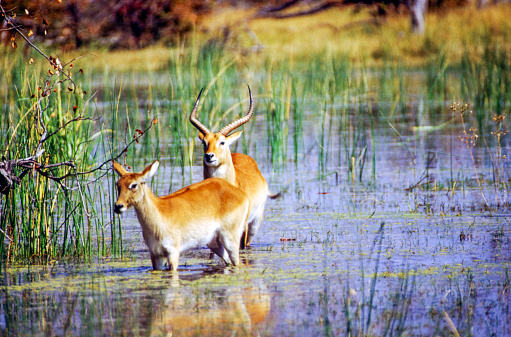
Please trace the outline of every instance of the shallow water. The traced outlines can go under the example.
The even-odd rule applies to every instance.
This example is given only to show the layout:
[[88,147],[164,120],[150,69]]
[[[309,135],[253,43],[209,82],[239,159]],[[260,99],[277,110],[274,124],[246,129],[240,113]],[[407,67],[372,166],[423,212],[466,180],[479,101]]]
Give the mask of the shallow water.
[[[340,133],[334,131],[326,136],[333,144],[325,150],[328,158],[321,170],[318,141],[321,134],[317,118],[313,116],[305,122],[304,151],[298,159],[273,167],[269,162],[268,148],[248,151],[258,162],[272,190],[284,192],[281,200],[267,200],[264,220],[251,248],[241,252],[242,265],[239,269],[227,268],[205,248],[189,251],[181,257],[178,277],[166,271],[154,272],[133,210],[122,218],[125,258],[121,260],[99,260],[86,263],[54,263],[44,267],[34,266],[7,267],[1,281],[0,327],[2,334],[25,335],[142,335],[204,336],[208,335],[313,336],[363,335],[451,335],[455,330],[461,335],[511,335],[510,313],[511,215],[507,190],[486,188],[481,192],[477,187],[475,165],[486,186],[493,180],[489,152],[482,146],[473,148],[474,161],[465,145],[457,138],[461,128],[413,133],[412,123],[397,124],[401,137],[383,122],[376,131],[375,142],[371,142],[368,130],[362,144],[354,144],[358,154],[366,144],[368,153],[375,153],[374,160],[366,159],[361,181],[357,178],[361,165],[357,163],[357,176],[349,175]],[[172,182],[168,181],[169,163],[163,158],[157,178],[151,183],[161,191],[176,190],[183,185],[182,175],[175,173]],[[509,162],[505,162],[499,178],[510,184]],[[201,166],[193,166],[191,181],[201,181]],[[262,129],[265,122],[260,116],[254,121],[256,129]],[[503,141],[503,153],[509,153],[511,140]],[[482,194],[495,211],[487,211]],[[260,135],[254,142],[265,140],[263,131]]]

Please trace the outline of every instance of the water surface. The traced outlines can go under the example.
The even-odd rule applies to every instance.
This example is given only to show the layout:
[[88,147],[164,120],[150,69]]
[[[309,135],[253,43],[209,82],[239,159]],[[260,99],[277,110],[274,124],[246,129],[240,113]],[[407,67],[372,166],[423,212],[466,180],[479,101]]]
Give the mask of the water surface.
[[[463,132],[459,123],[438,129],[425,127],[438,125],[450,119],[448,112],[434,121],[424,117],[407,120],[380,121],[375,130],[340,129],[340,121],[328,116],[333,127],[323,131],[321,115],[310,111],[304,123],[303,150],[293,159],[293,145],[286,145],[286,156],[280,164],[271,163],[271,152],[267,145],[266,119],[260,114],[254,119],[248,153],[256,159],[272,190],[284,192],[281,200],[267,200],[264,220],[251,248],[241,252],[242,267],[226,267],[204,247],[190,251],[181,256],[178,277],[166,271],[153,272],[134,211],[122,217],[125,258],[93,260],[88,263],[55,262],[45,266],[10,266],[5,270],[1,284],[0,330],[7,335],[99,335],[248,336],[430,335],[449,336],[455,330],[461,335],[511,335],[509,304],[511,280],[509,270],[511,262],[509,194],[503,186],[510,186],[509,162],[505,161],[497,178],[505,183],[493,189],[492,155],[497,148],[488,135],[489,148],[480,145],[470,149],[457,137]],[[203,178],[198,154],[195,166],[181,174],[178,168],[171,169],[169,158],[161,158],[161,168],[151,185],[160,194]],[[288,144],[293,144],[294,124],[288,123]],[[505,138],[502,144],[503,153],[509,153],[511,142]],[[322,155],[320,141],[322,137],[327,140]],[[484,190],[479,190],[477,177],[484,183]],[[417,103],[411,115],[421,111]],[[352,162],[346,154],[354,149]]]

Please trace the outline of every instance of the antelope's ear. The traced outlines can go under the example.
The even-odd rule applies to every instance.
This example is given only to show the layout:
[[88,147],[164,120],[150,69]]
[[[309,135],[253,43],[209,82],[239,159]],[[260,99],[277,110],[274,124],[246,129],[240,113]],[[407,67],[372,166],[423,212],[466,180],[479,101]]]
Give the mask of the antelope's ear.
[[128,173],[120,164],[114,161],[112,161],[113,165],[113,170],[120,176],[122,176]]
[[238,139],[241,135],[243,131],[244,130],[240,130],[240,131],[234,133],[230,135],[225,138],[226,145],[229,146]]
[[156,172],[159,166],[159,161],[157,160],[151,164],[146,167],[141,173],[142,177],[144,180],[153,177]]
[[203,141],[205,136],[202,132],[199,132],[198,136],[201,141]]

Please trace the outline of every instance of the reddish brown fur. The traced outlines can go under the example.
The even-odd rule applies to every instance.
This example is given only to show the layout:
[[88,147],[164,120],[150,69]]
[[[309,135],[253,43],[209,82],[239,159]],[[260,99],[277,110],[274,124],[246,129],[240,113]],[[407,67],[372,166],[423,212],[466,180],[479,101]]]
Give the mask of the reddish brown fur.
[[[240,131],[226,137],[219,133],[210,133],[204,136],[201,132],[198,137],[203,141],[205,150],[203,172],[204,178],[218,177],[226,180],[245,192],[249,197],[251,206],[248,223],[248,235],[244,235],[241,244],[242,249],[245,245],[245,239],[248,246],[257,232],[263,217],[264,207],[268,194],[268,187],[266,181],[259,170],[256,162],[249,156],[244,154],[236,153],[231,154],[229,147],[231,143],[238,139],[242,131]],[[208,165],[207,160],[207,156],[213,154],[217,161],[214,165]],[[221,145],[223,141],[225,145]]]
[[154,196],[144,181],[149,178],[155,173],[158,166],[157,161],[147,167],[140,173],[129,173],[117,163],[113,164],[114,169],[121,177],[117,183],[119,196],[115,206],[115,212],[121,213],[134,206],[143,232],[144,240],[150,251],[153,269],[161,269],[166,258],[171,269],[177,269],[180,252],[203,245],[207,245],[228,264],[232,262],[235,266],[239,266],[239,244],[241,235],[246,225],[247,218],[250,205],[247,195],[242,191],[222,179],[208,179],[184,188],[167,196],[161,197]]

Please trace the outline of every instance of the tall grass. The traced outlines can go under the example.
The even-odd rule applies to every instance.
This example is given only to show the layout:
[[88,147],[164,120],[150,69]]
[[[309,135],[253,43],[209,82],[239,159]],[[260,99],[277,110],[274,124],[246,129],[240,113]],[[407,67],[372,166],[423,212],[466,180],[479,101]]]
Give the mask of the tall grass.
[[[14,168],[14,174],[24,177],[20,183],[9,191],[2,199],[0,251],[2,259],[15,260],[29,260],[35,262],[43,262],[62,256],[90,256],[91,230],[91,215],[87,192],[81,188],[83,183],[80,178],[54,181],[38,173],[34,170]],[[89,154],[92,134],[91,121],[81,120],[66,126],[66,122],[76,118],[80,113],[84,113],[84,98],[80,91],[70,91],[62,84],[56,84],[52,94],[42,99],[41,105],[48,108],[40,116],[37,104],[45,76],[42,67],[29,67],[23,58],[16,55],[10,55],[13,63],[4,65],[2,73],[9,86],[3,88],[2,96],[9,98],[0,108],[4,117],[1,128],[5,134],[0,143],[3,159],[20,159],[33,156],[43,133],[42,121],[50,135],[43,144],[44,154],[38,159],[44,164],[66,162],[72,159],[79,170],[87,170],[92,163]],[[72,167],[65,165],[49,171],[51,175],[60,176],[74,172]]]
[[[158,68],[150,67],[118,73],[95,66],[87,70],[87,58],[79,59],[75,68],[84,68],[86,72],[75,74],[79,90],[71,91],[63,84],[42,102],[49,107],[43,118],[51,134],[79,113],[98,118],[96,122],[82,121],[61,129],[45,143],[44,163],[73,159],[81,171],[111,157],[157,117],[158,124],[120,158],[129,166],[136,166],[153,159],[161,159],[169,178],[168,192],[172,190],[173,177],[181,177],[180,185],[191,184],[193,167],[201,151],[196,152],[196,132],[187,119],[200,89],[204,89],[198,115],[203,124],[215,131],[246,112],[247,102],[246,84],[251,85],[256,101],[256,117],[244,127],[246,132],[235,149],[277,166],[285,166],[290,159],[296,163],[315,154],[319,177],[336,171],[348,183],[361,183],[377,179],[376,158],[383,155],[384,147],[380,142],[382,132],[405,134],[410,122],[418,129],[439,126],[449,120],[453,140],[460,131],[455,126],[454,115],[449,115],[445,108],[456,97],[473,103],[479,132],[482,137],[491,136],[493,115],[508,116],[511,108],[511,55],[504,46],[488,41],[480,58],[467,56],[454,63],[447,50],[431,58],[425,67],[409,68],[390,55],[382,67],[354,66],[352,55],[330,48],[308,55],[295,55],[290,61],[262,53],[259,58],[245,57],[226,49],[216,42],[201,43],[196,40],[190,45],[181,44],[167,50],[170,55]],[[44,261],[61,256],[101,254],[122,254],[122,230],[119,219],[112,215],[110,206],[114,200],[113,177],[106,186],[92,185],[80,188],[85,181],[73,178],[61,185],[28,171],[23,183],[2,198],[0,251],[4,258]],[[7,159],[28,157],[38,141],[41,130],[35,121],[35,104],[47,71],[38,58],[33,65],[20,55],[3,51],[0,94],[2,98],[0,126],[5,135],[0,141],[0,150]],[[68,166],[54,170],[55,175],[70,172]],[[451,158],[451,180],[447,185],[452,187],[455,181]],[[106,247],[105,235],[111,235],[111,248]],[[89,103],[85,104],[95,90],[100,90]],[[498,174],[502,176],[503,163],[499,162]],[[367,158],[371,158],[372,168],[368,171]],[[489,138],[488,149],[497,143]],[[496,186],[506,186],[503,177]],[[501,153],[493,159],[503,159]],[[389,131],[389,122],[395,129]]]
[[[186,120],[200,88],[205,88],[199,108],[199,119],[208,127],[215,130],[244,113],[245,84],[252,86],[256,99],[256,114],[265,118],[266,155],[261,157],[261,143],[251,141],[252,124],[245,125],[245,133],[241,143],[241,151],[251,153],[257,148],[257,156],[263,160],[267,159],[275,165],[282,165],[291,159],[296,161],[311,149],[303,140],[314,130],[309,125],[312,120],[318,121],[316,133],[319,171],[346,169],[348,181],[364,181],[368,177],[375,178],[378,138],[375,131],[390,121],[398,128],[411,118],[419,129],[432,122],[445,121],[446,107],[455,96],[463,96],[467,101],[478,100],[482,105],[478,113],[488,116],[487,108],[509,109],[506,86],[508,82],[504,71],[483,74],[485,81],[498,83],[503,89],[488,90],[484,87],[474,90],[465,89],[472,78],[469,73],[483,70],[493,63],[492,68],[503,69],[505,53],[500,54],[500,59],[489,55],[482,61],[464,60],[458,63],[449,62],[445,52],[431,58],[425,68],[408,68],[393,58],[387,60],[383,68],[354,67],[349,55],[327,50],[311,56],[295,57],[289,62],[263,54],[260,59],[244,58],[225,49],[218,43],[196,44],[189,48],[182,46],[170,50],[172,58],[157,74],[150,72],[149,85],[142,85],[142,91],[129,90],[133,106],[130,110],[135,112],[131,119],[159,115],[163,126],[156,137],[150,136],[145,139],[145,152],[137,154],[147,156],[149,143],[154,147],[151,151],[169,159],[172,167],[180,166],[190,172],[195,157],[196,131]],[[372,163],[371,171],[366,170],[368,157]],[[417,120],[418,108],[424,116]],[[490,98],[477,99],[481,94]],[[470,83],[471,89],[478,82]],[[418,97],[424,97],[418,105]]]

